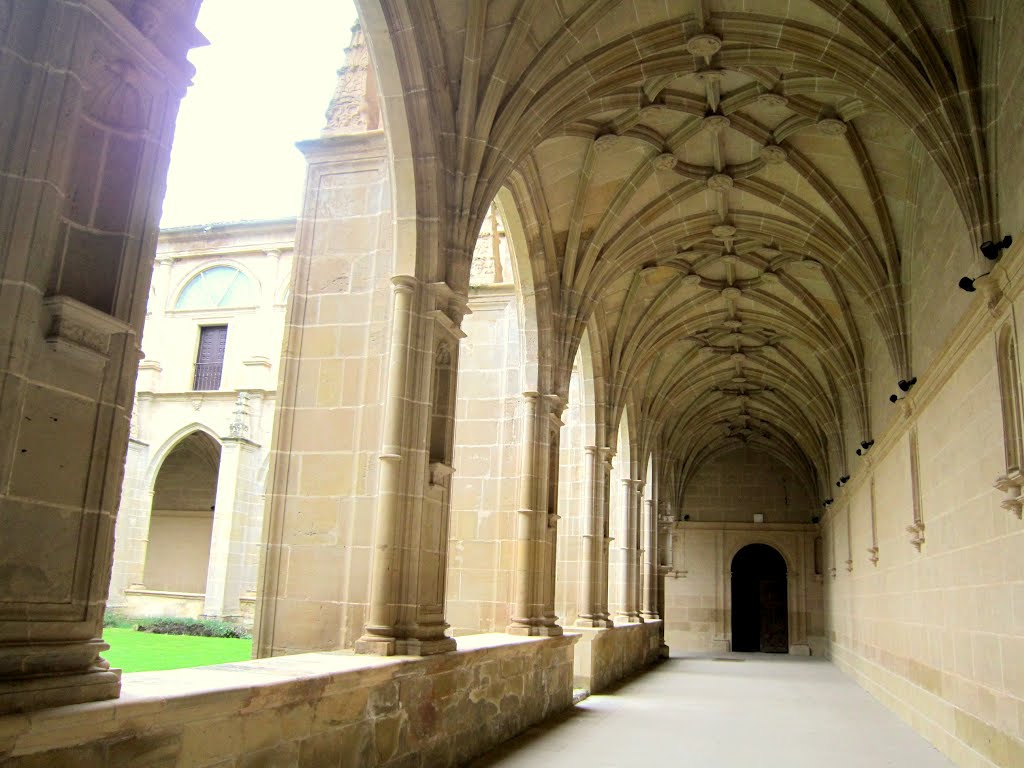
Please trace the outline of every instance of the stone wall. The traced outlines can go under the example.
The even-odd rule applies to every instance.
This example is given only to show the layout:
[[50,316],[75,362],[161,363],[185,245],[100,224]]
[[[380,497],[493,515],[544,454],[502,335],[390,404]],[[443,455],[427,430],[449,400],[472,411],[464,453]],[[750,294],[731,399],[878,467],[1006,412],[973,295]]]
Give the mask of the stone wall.
[[470,311],[461,326],[467,335],[460,346],[452,485],[452,502],[448,557],[446,616],[454,634],[502,631],[509,625],[516,540],[516,514],[522,414],[522,357],[515,286],[510,283],[474,286],[470,294]]
[[821,510],[811,491],[790,468],[764,452],[744,446],[710,461],[699,469],[687,485],[680,514],[689,514],[692,520],[713,521],[752,522],[754,513],[762,514],[764,522],[787,522],[806,523]]
[[1021,336],[1021,248],[1016,244],[997,266],[997,281],[1005,286],[1005,294],[978,295],[907,399],[893,406],[893,424],[859,466],[850,484],[838,494],[823,523],[828,648],[833,661],[963,767],[1024,766],[1024,568],[1020,554],[1024,545],[1024,528],[1012,504],[993,483],[1007,468],[1000,388],[998,368],[1017,363],[997,354],[996,338],[1005,331]]
[[143,768],[154,766],[275,766],[446,766],[460,764],[571,705],[574,636],[539,639],[493,634],[460,639],[458,652],[426,658],[356,656],[344,654],[308,654],[196,669],[125,675],[121,700],[57,708],[33,714],[0,718],[0,763],[9,768],[73,765]]
[[597,693],[636,672],[656,662],[661,656],[661,620],[654,620],[641,623],[625,624],[609,628],[574,628],[571,632],[580,634],[580,640],[575,650],[574,661],[574,685]]
[[302,144],[309,164],[302,218],[297,237],[291,296],[281,362],[280,403],[275,422],[262,543],[263,547],[253,651],[260,656],[351,647],[363,629],[367,602],[382,434],[394,233],[386,141],[382,131],[354,136],[339,136]]
[[699,651],[728,651],[731,647],[731,562],[736,553],[748,544],[759,543],[773,546],[787,562],[788,633],[791,652],[816,654],[824,651],[824,631],[821,604],[821,574],[815,574],[814,541],[818,534],[817,526],[812,524],[772,524],[691,522],[676,522],[671,537],[671,561],[665,581],[665,641],[674,652]]

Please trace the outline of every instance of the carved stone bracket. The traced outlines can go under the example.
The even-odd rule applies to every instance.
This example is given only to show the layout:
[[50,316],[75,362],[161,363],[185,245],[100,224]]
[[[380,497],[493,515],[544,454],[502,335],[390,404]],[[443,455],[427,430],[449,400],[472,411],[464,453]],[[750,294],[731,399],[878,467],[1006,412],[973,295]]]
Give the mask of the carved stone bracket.
[[240,391],[237,396],[231,422],[229,424],[229,436],[235,438],[246,438],[250,430],[249,423],[250,416],[249,393],[244,391]]
[[922,545],[925,541],[924,533],[925,527],[923,522],[918,522],[912,525],[906,527],[906,531],[911,535],[910,542],[920,553]]
[[1018,519],[1022,519],[1022,509],[1024,509],[1024,500],[1021,496],[1022,487],[1024,487],[1024,477],[1018,469],[996,478],[993,485],[1007,496],[1001,503],[1001,507],[1008,511],[1012,511]]
[[442,487],[446,485],[448,480],[454,472],[454,467],[440,462],[431,462],[428,466],[428,481],[431,486],[435,486]]
[[51,296],[43,300],[44,310],[48,316],[45,325],[47,329],[45,337],[48,344],[57,351],[69,353],[103,364],[108,360],[110,339],[116,334],[133,332],[131,326],[107,314],[66,296]]
[[879,549],[876,545],[871,547],[866,550],[869,554],[869,559],[872,564],[877,566],[877,564],[879,561]]

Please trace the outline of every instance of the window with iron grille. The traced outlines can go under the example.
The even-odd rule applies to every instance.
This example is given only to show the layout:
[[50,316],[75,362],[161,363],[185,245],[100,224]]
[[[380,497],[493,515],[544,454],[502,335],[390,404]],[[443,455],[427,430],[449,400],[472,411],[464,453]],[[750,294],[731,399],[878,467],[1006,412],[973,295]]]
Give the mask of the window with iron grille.
[[193,390],[200,391],[218,390],[220,386],[226,342],[227,330],[226,324],[217,326],[205,326],[200,328],[200,335],[195,367]]

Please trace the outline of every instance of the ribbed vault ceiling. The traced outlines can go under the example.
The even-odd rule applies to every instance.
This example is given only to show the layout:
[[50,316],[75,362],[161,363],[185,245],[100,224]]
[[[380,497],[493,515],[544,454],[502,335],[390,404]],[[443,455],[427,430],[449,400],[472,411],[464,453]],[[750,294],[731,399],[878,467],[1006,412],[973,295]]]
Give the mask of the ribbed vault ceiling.
[[[895,381],[912,377],[901,266],[913,196],[912,179],[921,162],[937,165],[974,244],[993,235],[989,165],[980,128],[983,108],[974,32],[959,0],[759,0],[455,2],[386,4],[392,26],[411,28],[424,89],[406,101],[429,97],[437,145],[419,149],[442,157],[450,194],[440,207],[452,253],[469,252],[487,206],[502,186],[508,189],[526,229],[548,386],[563,393],[583,332],[588,332],[600,379],[606,444],[611,444],[626,406],[644,441],[658,439],[676,462],[681,485],[705,461],[744,443],[783,460],[821,494],[849,469],[847,452],[873,436],[868,374]],[[881,345],[887,370],[868,370],[864,349]],[[465,281],[469,264],[447,270],[450,283]]]

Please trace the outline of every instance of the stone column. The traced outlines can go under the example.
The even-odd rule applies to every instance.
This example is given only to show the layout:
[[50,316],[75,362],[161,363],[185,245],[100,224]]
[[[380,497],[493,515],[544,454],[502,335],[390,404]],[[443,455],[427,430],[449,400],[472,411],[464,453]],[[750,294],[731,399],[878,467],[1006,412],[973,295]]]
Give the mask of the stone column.
[[645,619],[660,619],[658,604],[658,554],[659,550],[658,533],[658,522],[656,518],[656,506],[653,498],[649,495],[643,501],[643,510],[642,523],[644,544],[643,549],[643,577],[641,607],[641,616]]
[[630,623],[640,621],[638,597],[639,556],[638,517],[641,481],[627,478],[622,480],[623,506],[623,524],[621,534],[623,539],[618,548],[620,555],[622,584],[618,585],[620,597],[619,608],[617,615],[622,621]]
[[222,439],[210,548],[210,553],[203,614],[212,618],[236,618],[241,616],[240,597],[242,590],[246,519],[254,500],[246,498],[257,469],[259,446],[246,438],[236,436]]
[[557,625],[558,618],[555,612],[558,524],[560,517],[558,507],[558,494],[560,447],[560,434],[564,424],[560,418],[565,406],[561,396],[548,394],[544,398],[547,408],[547,436],[544,487],[546,494],[546,502],[545,507],[547,511],[545,556],[546,561],[544,626],[553,627]]
[[142,580],[153,495],[152,488],[146,488],[146,476],[149,460],[149,445],[131,438],[128,448],[122,492],[116,523],[116,547],[109,593],[107,603],[109,607],[121,608],[126,602],[124,591],[134,585],[141,584]]
[[552,548],[550,542],[546,481],[549,464],[546,409],[538,392],[525,392],[524,396],[524,425],[520,479],[516,559],[514,578],[514,599],[511,622],[507,631],[512,634],[527,635],[561,635],[561,628],[555,624],[553,606],[548,610],[548,596],[550,580],[548,551]]
[[611,544],[613,540],[610,534],[610,505],[612,462],[616,451],[610,448],[600,448],[597,465],[599,472],[597,479],[597,491],[595,498],[603,538],[600,551],[600,561],[598,569],[599,582],[598,593],[598,605],[599,615],[608,622],[609,627],[614,624],[609,617],[609,556]]
[[465,334],[458,330],[466,304],[443,283],[424,285],[411,276],[393,277],[394,295],[391,347],[384,421],[384,442],[380,460],[380,479],[371,574],[369,616],[363,635],[356,643],[356,652],[380,655],[430,655],[455,650],[455,641],[445,635],[444,604],[450,498],[458,343]]
[[600,498],[602,488],[598,488],[601,481],[599,450],[596,446],[585,446],[583,493],[582,563],[576,625],[583,627],[611,627],[606,610],[602,615],[602,601],[600,592],[602,584],[601,572],[602,555],[605,544],[605,530],[601,514]]
[[115,519],[129,431],[129,418],[171,140],[177,108],[194,71],[184,56],[201,38],[193,27],[198,3],[112,3],[99,0],[38,0],[0,4],[0,147],[0,349],[0,431],[8,447],[0,456],[0,714],[117,697],[120,677],[103,659],[102,620],[110,577]]

